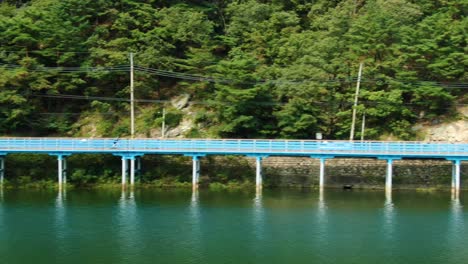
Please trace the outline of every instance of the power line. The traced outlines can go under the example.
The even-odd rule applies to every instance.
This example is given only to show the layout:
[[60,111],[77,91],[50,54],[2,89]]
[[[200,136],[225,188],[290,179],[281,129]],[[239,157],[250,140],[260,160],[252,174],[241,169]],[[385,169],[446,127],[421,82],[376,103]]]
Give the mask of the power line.
[[18,69],[22,69],[31,72],[62,72],[66,73],[68,72],[72,73],[73,72],[89,72],[110,71],[117,72],[119,71],[124,72],[128,72],[129,68],[127,65],[106,66],[102,67],[45,67],[45,66],[33,68],[33,69],[24,68],[24,67],[20,65],[10,64],[0,64],[3,68],[9,69],[11,70]]
[[75,51],[55,50],[50,50],[50,52],[43,50],[0,50],[0,53],[19,53],[17,54],[23,53],[27,53],[25,54],[31,53],[35,54],[46,53],[52,54],[54,53],[65,54],[69,53],[74,54],[98,54],[96,53],[103,54],[128,54],[128,52],[122,51],[111,51],[107,53],[105,53],[94,51]]
[[[143,72],[148,74],[152,74],[163,77],[196,81],[204,81],[213,83],[236,84],[249,84],[253,85],[260,84],[290,85],[299,84],[309,84],[312,82],[320,82],[323,84],[352,83],[356,81],[356,78],[321,79],[309,79],[294,81],[295,80],[263,79],[259,79],[256,81],[247,81],[224,78],[215,77],[162,70],[153,68],[138,66],[134,66],[135,71]],[[10,64],[0,64],[0,67],[7,69],[23,69],[32,72],[46,72],[71,73],[108,72],[127,72],[131,69],[129,65],[104,66],[96,67],[39,67],[32,69],[27,69],[20,65]],[[419,80],[406,80],[387,77],[385,78],[362,78],[360,82],[365,83],[390,84],[391,81],[398,82],[404,85],[410,85],[414,88],[430,86],[433,87],[440,87],[450,89],[468,89],[468,83],[450,82]]]
[[[52,95],[38,94],[31,94],[29,95],[37,97],[54,98],[65,99],[88,100],[107,101],[130,102],[130,99],[126,98],[113,97],[93,96],[72,95],[66,94],[56,94]],[[419,104],[409,103],[398,103],[382,102],[365,100],[361,100],[361,103],[367,106],[391,105],[400,106],[402,105],[407,106],[419,106]],[[205,100],[206,101],[189,101],[190,104],[197,105],[215,105],[219,104],[224,105],[237,105],[231,102],[225,102]],[[269,105],[273,106],[278,105],[284,105],[289,104],[284,102],[258,101],[248,101],[247,104],[264,105]],[[315,104],[327,106],[332,105],[353,105],[353,102],[342,101],[340,102],[316,101],[315,100]],[[166,104],[171,102],[171,100],[142,99],[135,99],[135,102],[144,103],[151,103]],[[455,104],[452,106],[467,106],[468,104]]]
[[135,66],[137,70],[144,72],[160,76],[191,80],[198,81],[204,81],[216,83],[227,83],[250,84],[296,84],[309,83],[314,81],[319,82],[330,83],[334,83],[355,82],[354,78],[330,79],[310,79],[297,81],[289,80],[279,80],[259,79],[256,81],[247,81],[215,77],[199,75],[189,74],[177,72],[161,70],[147,67]]
[[[37,113],[38,115],[51,116],[72,115],[76,116],[83,115],[83,112],[40,112],[42,113]],[[117,112],[97,112],[98,114],[105,115],[114,115],[119,113]],[[95,113],[94,111],[93,113]]]

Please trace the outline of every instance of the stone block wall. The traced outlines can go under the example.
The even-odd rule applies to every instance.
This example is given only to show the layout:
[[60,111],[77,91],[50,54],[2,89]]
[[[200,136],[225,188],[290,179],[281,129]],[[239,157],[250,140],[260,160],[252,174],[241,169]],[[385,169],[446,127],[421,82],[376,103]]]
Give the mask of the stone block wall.
[[[357,188],[363,187],[370,188],[384,188],[386,173],[387,161],[369,158],[354,159],[350,158],[334,158],[326,160],[325,169],[325,185],[331,187],[341,187],[349,184]],[[290,187],[318,187],[319,181],[319,159],[300,157],[269,157],[262,160],[263,178],[263,183],[267,186]],[[452,162],[443,160],[416,159],[418,160],[393,160],[393,188],[413,188],[426,187],[451,188]],[[210,156],[201,159],[201,175],[209,178],[213,181],[221,181],[231,179],[255,181],[255,158],[239,156]],[[461,171],[461,187],[468,189],[468,162],[462,162]],[[191,161],[187,160],[187,165]]]
[[[335,158],[326,160],[325,175],[325,182],[327,186],[341,186],[347,184],[351,184],[357,187],[374,187],[383,188],[386,174],[386,160],[370,159]],[[449,188],[451,183],[452,162],[444,160],[395,160],[393,163],[393,184],[395,188],[440,187],[445,187]],[[264,184],[272,186],[294,186],[309,187],[318,186],[319,174],[319,160],[317,159],[298,157],[270,157],[264,159],[262,164],[264,179]],[[468,162],[462,162],[461,172],[462,188],[463,186],[463,178],[468,176]],[[255,161],[251,158],[249,162],[252,171],[255,171]]]

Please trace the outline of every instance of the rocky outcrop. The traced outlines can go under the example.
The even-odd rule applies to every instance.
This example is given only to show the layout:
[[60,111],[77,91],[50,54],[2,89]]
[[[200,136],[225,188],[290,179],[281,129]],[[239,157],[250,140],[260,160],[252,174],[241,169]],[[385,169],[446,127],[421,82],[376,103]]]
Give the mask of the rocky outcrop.
[[458,109],[459,114],[461,115],[461,119],[456,121],[447,123],[443,123],[431,126],[425,127],[421,129],[425,136],[424,141],[437,141],[460,142],[468,142],[468,107],[463,107]]

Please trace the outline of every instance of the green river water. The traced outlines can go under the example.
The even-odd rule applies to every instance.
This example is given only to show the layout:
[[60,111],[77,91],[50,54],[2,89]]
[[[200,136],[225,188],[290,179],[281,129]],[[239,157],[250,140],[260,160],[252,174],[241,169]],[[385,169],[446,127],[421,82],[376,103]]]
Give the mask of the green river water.
[[116,190],[73,190],[65,192],[51,191],[7,190],[0,191],[0,263],[242,263],[468,263],[468,227],[466,223],[468,195],[461,193],[458,199],[453,198],[449,192],[423,193],[412,191],[394,191],[391,196],[381,191],[354,191],[334,190],[316,191],[282,190],[273,190],[234,192],[201,190],[195,193],[187,190],[141,190],[121,192]]

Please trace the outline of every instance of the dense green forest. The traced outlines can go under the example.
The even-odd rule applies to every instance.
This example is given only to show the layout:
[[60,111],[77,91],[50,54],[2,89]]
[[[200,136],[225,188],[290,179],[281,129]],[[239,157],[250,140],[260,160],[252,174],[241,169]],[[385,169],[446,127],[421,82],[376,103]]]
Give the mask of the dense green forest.
[[[282,138],[314,139],[316,132],[322,132],[326,139],[345,139],[349,137],[354,97],[359,64],[364,64],[357,114],[359,119],[366,114],[366,138],[377,139],[387,134],[402,139],[414,139],[416,135],[411,128],[416,123],[454,115],[457,105],[466,103],[468,52],[467,44],[468,2],[464,0],[277,0],[270,1],[238,0],[187,1],[169,0],[40,0],[24,1],[2,0],[0,4],[0,135],[63,136],[84,136],[79,127],[93,125],[99,136],[129,136],[129,54],[134,52],[137,135],[148,135],[148,131],[159,127],[162,121],[162,108],[167,108],[166,122],[174,126],[189,114],[195,124],[187,137]],[[190,114],[170,106],[169,99],[189,94]]]

